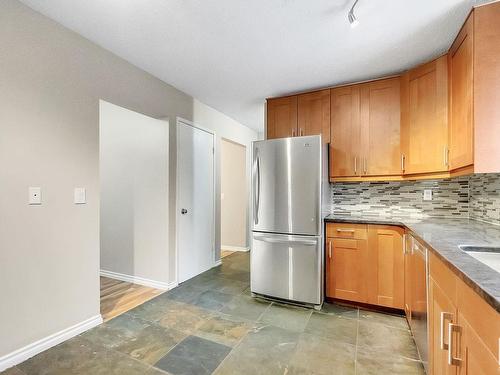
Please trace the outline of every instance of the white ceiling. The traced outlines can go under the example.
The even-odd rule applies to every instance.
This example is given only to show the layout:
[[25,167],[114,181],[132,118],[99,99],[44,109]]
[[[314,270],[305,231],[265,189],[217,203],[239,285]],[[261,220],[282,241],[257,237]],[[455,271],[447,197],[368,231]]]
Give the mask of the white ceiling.
[[352,4],[351,0],[111,0],[21,0],[27,5],[64,25],[153,75],[256,130],[263,131],[265,98],[308,89],[373,78],[398,72],[442,53],[447,49],[475,1],[471,0],[359,0],[355,13],[361,24],[352,30],[347,21],[347,12]]

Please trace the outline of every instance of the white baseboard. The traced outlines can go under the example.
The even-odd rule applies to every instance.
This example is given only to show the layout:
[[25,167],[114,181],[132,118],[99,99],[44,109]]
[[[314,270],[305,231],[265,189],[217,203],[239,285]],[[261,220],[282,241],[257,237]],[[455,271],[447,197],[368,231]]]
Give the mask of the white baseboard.
[[50,348],[84,332],[102,323],[103,320],[100,314],[93,317],[41,339],[4,356],[0,357],[0,372],[21,363],[30,358]]
[[168,290],[172,289],[171,283],[162,282],[154,280],[144,278],[115,272],[101,269],[100,274],[101,276],[116,279],[122,281],[128,282],[141,285],[150,287],[162,290]]
[[214,266],[211,268],[219,266],[222,264],[222,260],[220,259],[214,262]]
[[178,286],[179,284],[175,281],[168,283],[168,290],[170,290]]
[[246,252],[247,252],[251,249],[248,247],[230,246],[222,245],[221,248],[221,250],[231,251]]

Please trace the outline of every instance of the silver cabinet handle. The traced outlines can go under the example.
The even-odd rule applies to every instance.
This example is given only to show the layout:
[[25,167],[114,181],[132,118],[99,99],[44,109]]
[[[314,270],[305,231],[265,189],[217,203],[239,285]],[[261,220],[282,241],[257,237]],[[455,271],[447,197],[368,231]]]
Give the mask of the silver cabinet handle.
[[329,257],[331,260],[332,256],[332,242],[330,239],[329,244]]
[[337,229],[337,232],[351,233],[355,233],[355,230],[353,229],[339,229],[341,228]]
[[309,246],[314,246],[318,244],[317,240],[306,240],[293,238],[278,238],[266,236],[254,236],[254,239],[265,242],[269,243],[286,244],[293,244]]
[[407,254],[406,253],[406,236],[407,236],[405,232],[403,235],[402,242],[403,242],[402,246],[403,245],[402,247],[403,249],[402,252],[403,250],[403,255]]
[[295,129],[292,129],[292,137],[295,137]]
[[405,169],[405,156],[403,153],[401,156],[401,169],[404,173]]
[[444,149],[444,165],[447,166],[449,165],[449,151],[448,147],[445,146]]
[[453,341],[452,336],[454,331],[460,332],[461,331],[461,327],[459,325],[450,323],[448,325],[448,335],[449,339],[448,352],[448,363],[449,365],[458,366],[463,361],[459,358],[455,358],[453,355]]
[[445,320],[450,320],[450,322],[453,318],[453,314],[448,312],[441,312],[440,317],[440,346],[442,350],[448,350],[450,346],[446,343],[444,342]]
[[354,173],[356,176],[357,172],[357,156],[355,156],[354,159]]
[[367,159],[365,156],[364,161],[364,174],[367,174]]
[[299,133],[300,136],[303,136],[304,134],[304,132],[302,128],[300,128]]

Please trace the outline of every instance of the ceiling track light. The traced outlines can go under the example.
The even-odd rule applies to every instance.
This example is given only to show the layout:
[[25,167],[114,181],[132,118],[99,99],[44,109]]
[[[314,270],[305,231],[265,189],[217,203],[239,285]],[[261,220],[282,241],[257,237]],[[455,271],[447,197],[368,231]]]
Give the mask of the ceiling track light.
[[348,14],[348,20],[350,24],[351,28],[355,28],[359,23],[359,22],[354,14],[354,9],[359,0],[355,0]]

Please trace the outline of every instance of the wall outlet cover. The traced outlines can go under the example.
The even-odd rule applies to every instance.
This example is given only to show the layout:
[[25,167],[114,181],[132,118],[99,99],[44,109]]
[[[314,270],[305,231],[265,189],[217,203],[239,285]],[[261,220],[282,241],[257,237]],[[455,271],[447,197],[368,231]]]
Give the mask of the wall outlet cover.
[[28,200],[29,205],[41,205],[42,203],[41,187],[29,187],[29,202]]
[[74,204],[86,204],[86,189],[84,188],[75,188],[74,191]]
[[428,189],[425,189],[424,192],[423,200],[426,201],[432,201],[432,197],[433,193],[432,190]]

